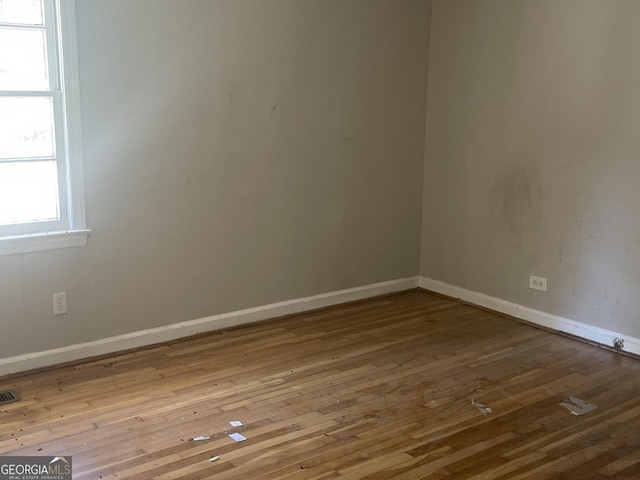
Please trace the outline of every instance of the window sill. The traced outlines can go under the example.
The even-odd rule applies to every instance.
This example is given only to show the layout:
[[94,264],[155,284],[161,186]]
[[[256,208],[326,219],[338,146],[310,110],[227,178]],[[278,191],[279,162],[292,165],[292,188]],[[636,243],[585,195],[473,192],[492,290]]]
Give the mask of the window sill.
[[59,231],[35,234],[0,237],[0,255],[10,255],[75,247],[80,247],[86,245],[88,240],[88,236],[91,230],[87,229],[75,230]]

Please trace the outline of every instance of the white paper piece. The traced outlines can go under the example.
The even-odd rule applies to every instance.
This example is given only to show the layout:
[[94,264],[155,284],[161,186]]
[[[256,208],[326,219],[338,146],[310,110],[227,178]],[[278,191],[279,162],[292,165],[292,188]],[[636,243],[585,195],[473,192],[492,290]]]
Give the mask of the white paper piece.
[[473,406],[477,407],[483,414],[492,413],[492,409],[483,404],[482,404],[474,399],[472,401]]
[[245,441],[246,439],[246,437],[245,437],[239,433],[232,433],[228,435],[228,436],[237,442]]
[[235,420],[234,421],[230,421],[229,424],[234,427],[236,427],[243,426],[243,423],[241,421]]
[[573,415],[580,416],[590,412],[598,408],[597,405],[584,401],[576,397],[569,397],[569,399],[559,405],[564,407],[572,413]]
[[220,457],[218,456],[212,456],[209,460],[209,462],[214,462],[220,459]]
[[201,441],[208,440],[211,438],[208,436],[198,436],[191,439],[194,441]]

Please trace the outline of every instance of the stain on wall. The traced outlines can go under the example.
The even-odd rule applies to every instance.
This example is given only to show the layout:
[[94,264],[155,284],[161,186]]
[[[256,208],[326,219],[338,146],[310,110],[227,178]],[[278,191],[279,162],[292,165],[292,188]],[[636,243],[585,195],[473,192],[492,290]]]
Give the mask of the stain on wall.
[[539,228],[541,213],[540,205],[541,197],[540,175],[538,165],[535,161],[518,161],[507,164],[502,172],[498,175],[489,192],[489,203],[490,213],[496,233],[506,235],[510,241],[517,245],[521,245],[525,236]]

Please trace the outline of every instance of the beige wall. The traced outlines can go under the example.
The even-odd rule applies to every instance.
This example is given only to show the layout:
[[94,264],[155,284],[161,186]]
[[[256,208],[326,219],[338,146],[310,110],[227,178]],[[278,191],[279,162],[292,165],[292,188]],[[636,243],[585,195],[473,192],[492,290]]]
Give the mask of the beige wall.
[[[433,3],[429,79],[421,271],[422,275],[596,326],[640,338],[640,295],[640,76],[640,3],[636,0],[437,0]],[[549,291],[545,294],[528,289],[528,274],[548,277]]]
[[[416,275],[419,263],[429,12],[429,2],[421,0],[135,0],[81,0],[77,6],[88,223],[93,232],[85,248],[0,257],[0,349],[3,357],[53,348],[283,300]],[[51,294],[66,290],[70,314],[53,318]]]
[[[425,0],[139,0],[77,1],[88,220],[93,233],[86,248],[0,257],[0,312],[2,357],[64,346],[259,305],[414,275],[423,276],[639,338],[637,287],[640,283],[640,135],[636,134],[640,123],[640,3],[634,0],[434,0],[429,43],[430,2]],[[51,293],[68,293],[69,316],[52,317]],[[527,288],[528,274],[549,278],[546,295]],[[429,64],[426,153],[424,147],[427,60]]]

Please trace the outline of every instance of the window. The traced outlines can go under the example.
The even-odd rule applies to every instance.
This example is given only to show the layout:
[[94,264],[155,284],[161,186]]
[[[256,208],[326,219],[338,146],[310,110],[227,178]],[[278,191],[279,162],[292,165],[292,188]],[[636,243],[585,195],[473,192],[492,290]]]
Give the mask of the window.
[[85,222],[80,139],[80,126],[74,4],[73,0],[0,0],[0,255],[85,245],[88,232]]

